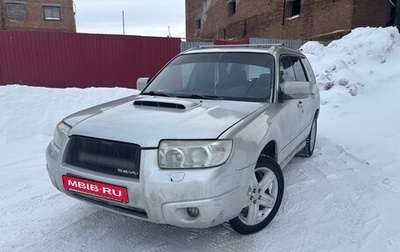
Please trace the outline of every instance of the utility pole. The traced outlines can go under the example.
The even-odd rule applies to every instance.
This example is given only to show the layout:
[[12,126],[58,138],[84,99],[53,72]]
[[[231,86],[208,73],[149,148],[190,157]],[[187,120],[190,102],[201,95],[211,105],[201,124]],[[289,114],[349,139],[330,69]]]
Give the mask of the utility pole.
[[122,13],[122,24],[123,28],[122,26],[123,30],[123,35],[125,35],[125,15],[123,10]]
[[5,4],[2,2],[4,1],[0,2],[0,31],[3,30],[5,30]]

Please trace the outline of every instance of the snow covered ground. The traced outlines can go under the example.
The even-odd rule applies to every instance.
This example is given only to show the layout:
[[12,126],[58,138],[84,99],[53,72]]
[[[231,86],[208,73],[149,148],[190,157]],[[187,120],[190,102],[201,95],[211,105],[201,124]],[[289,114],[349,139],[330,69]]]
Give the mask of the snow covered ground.
[[321,109],[316,150],[313,157],[307,159],[296,158],[285,168],[286,190],[283,204],[274,221],[263,231],[249,236],[241,236],[232,231],[227,224],[207,229],[186,229],[149,223],[115,214],[65,196],[52,187],[45,166],[45,149],[52,136],[55,124],[68,114],[92,105],[134,94],[138,91],[118,88],[52,89],[14,85],[0,86],[0,251],[241,251],[400,251],[400,35],[395,28],[357,28],[350,34],[326,47],[314,42],[308,43],[301,48],[309,58],[315,70],[321,91]]

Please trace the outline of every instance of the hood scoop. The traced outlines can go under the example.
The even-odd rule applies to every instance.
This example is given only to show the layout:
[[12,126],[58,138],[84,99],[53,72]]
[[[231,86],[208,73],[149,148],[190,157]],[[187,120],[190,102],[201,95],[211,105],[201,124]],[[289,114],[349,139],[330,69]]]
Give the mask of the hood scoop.
[[162,108],[169,108],[183,110],[191,109],[200,105],[199,103],[195,103],[190,101],[181,100],[177,99],[165,98],[154,97],[152,98],[138,98],[140,99],[134,101],[132,105],[139,106],[155,107]]

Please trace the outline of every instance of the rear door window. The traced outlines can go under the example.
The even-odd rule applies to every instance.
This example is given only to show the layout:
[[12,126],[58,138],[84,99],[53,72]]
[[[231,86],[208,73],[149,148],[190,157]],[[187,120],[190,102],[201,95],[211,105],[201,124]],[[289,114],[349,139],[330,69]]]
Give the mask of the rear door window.
[[291,59],[293,63],[293,67],[295,74],[296,77],[296,81],[308,81],[307,76],[304,70],[304,68],[299,57],[291,57]]

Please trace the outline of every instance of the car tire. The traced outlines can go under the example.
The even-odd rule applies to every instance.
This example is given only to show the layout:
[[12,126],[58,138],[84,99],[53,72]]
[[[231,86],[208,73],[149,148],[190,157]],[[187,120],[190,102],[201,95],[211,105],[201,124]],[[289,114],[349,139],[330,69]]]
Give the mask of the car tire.
[[306,140],[306,144],[303,149],[300,150],[297,154],[297,156],[304,157],[308,157],[312,156],[313,152],[314,152],[316,140],[317,132],[317,119],[315,118],[312,123],[311,129],[309,134]]
[[249,184],[248,198],[245,205],[237,217],[229,221],[232,228],[237,232],[241,234],[251,234],[259,231],[268,225],[276,215],[282,201],[284,189],[284,180],[282,170],[275,160],[266,156],[264,157],[260,157],[254,169],[254,172],[252,176],[252,180]]

